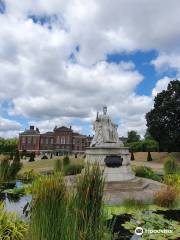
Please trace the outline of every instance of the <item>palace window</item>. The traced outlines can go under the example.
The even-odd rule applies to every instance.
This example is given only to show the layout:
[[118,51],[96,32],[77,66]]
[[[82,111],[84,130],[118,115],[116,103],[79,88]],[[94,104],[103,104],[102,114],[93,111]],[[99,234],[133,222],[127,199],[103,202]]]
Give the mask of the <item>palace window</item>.
[[48,144],[48,138],[46,138],[46,144]]
[[22,144],[25,144],[26,142],[26,137],[22,137]]
[[62,136],[61,139],[61,144],[65,144],[65,136]]
[[33,144],[36,144],[36,137],[33,137]]

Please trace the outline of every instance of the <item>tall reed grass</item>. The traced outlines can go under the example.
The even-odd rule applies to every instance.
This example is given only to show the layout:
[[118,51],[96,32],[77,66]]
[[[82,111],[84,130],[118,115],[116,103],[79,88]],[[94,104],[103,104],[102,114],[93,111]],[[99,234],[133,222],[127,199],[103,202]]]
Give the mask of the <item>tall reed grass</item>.
[[15,160],[17,159],[11,160],[10,161],[9,156],[1,155],[0,158],[0,182],[8,181],[10,180],[14,180],[17,174],[22,167],[22,163],[20,163],[20,160]]
[[85,168],[84,174],[79,177],[77,182],[77,186],[75,190],[70,192],[70,190],[66,187],[63,176],[58,172],[54,175],[41,177],[34,182],[33,186],[33,193],[32,208],[30,230],[30,239],[33,240],[102,240],[110,240],[110,235],[106,227],[103,209],[103,193],[104,183],[103,174],[99,166],[94,166]]

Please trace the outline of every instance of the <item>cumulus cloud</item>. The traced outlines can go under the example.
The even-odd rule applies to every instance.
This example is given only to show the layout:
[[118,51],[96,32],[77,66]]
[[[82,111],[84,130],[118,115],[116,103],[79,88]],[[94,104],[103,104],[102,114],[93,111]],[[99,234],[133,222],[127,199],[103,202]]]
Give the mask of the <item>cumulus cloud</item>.
[[162,90],[166,90],[169,83],[169,82],[173,80],[173,79],[166,76],[165,77],[157,81],[155,87],[152,91],[152,94],[154,98],[157,94],[158,93],[162,91]]
[[[96,113],[106,103],[109,107],[109,111],[115,119],[121,119],[119,128],[120,134],[135,127],[142,134],[145,129],[145,122],[144,115],[152,107],[152,96],[138,96],[135,92],[136,87],[143,81],[143,76],[136,70],[136,66],[131,62],[110,63],[106,62],[107,54],[116,53],[131,53],[139,50],[144,51],[154,49],[161,54],[152,62],[158,71],[164,65],[179,69],[179,44],[180,6],[178,0],[170,1],[154,0],[150,1],[134,0],[117,0],[112,3],[106,0],[93,1],[71,0],[62,1],[56,0],[29,0],[25,1],[13,0],[5,0],[5,14],[0,14],[1,27],[0,36],[0,88],[4,90],[0,92],[0,102],[8,101],[10,106],[7,110],[9,114],[24,116],[29,120],[33,119],[43,131],[52,129],[56,125],[73,122],[74,118],[79,118],[88,124],[93,120]],[[153,96],[167,85],[168,79],[160,79],[153,90]],[[171,51],[176,52],[178,56],[170,55]]]
[[12,137],[16,136],[16,138],[21,127],[21,124],[15,121],[0,117],[0,137],[4,137],[9,138],[7,137]]

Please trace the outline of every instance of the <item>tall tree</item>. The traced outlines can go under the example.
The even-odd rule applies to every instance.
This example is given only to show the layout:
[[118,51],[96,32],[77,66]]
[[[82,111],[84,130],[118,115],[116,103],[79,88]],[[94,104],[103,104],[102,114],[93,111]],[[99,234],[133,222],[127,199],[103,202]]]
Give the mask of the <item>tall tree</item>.
[[171,81],[168,85],[167,90],[164,90],[155,97],[154,102],[154,107],[151,111],[146,114],[146,116],[148,131],[154,139],[158,141],[159,142],[160,150],[169,151],[180,151],[180,81],[178,80],[173,80],[175,81]]
[[127,143],[136,142],[140,140],[140,135],[137,135],[139,134],[135,131],[133,130],[128,132],[128,136]]

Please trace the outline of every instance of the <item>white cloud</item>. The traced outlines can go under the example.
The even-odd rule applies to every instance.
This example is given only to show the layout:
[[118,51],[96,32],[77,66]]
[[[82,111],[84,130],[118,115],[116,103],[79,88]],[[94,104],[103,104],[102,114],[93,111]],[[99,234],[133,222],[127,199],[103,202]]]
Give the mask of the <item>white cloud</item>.
[[[4,90],[0,92],[0,102],[8,101],[12,107],[7,109],[11,114],[25,116],[30,120],[35,118],[39,126],[44,131],[66,121],[70,121],[75,118],[81,118],[84,122],[92,120],[95,115],[95,111],[100,109],[101,105],[108,104],[110,113],[115,118],[121,118],[120,133],[136,127],[142,134],[145,128],[144,114],[152,107],[152,97],[142,96],[136,96],[135,90],[139,83],[143,81],[143,77],[136,69],[132,62],[122,62],[118,64],[111,64],[106,62],[107,54],[116,53],[128,53],[139,50],[141,51],[155,49],[161,54],[153,63],[158,69],[167,64],[171,68],[180,69],[179,50],[180,26],[180,4],[178,0],[171,1],[155,0],[150,1],[134,0],[119,0],[112,2],[105,0],[94,1],[74,0],[61,1],[57,0],[29,0],[25,1],[13,0],[6,0],[6,14],[0,14],[1,27],[0,36],[0,88]],[[57,16],[57,20],[52,23],[51,30],[47,25],[43,26],[28,19],[28,15]],[[165,87],[168,81],[167,79],[160,79],[153,91],[153,95]],[[69,58],[73,52],[74,59]],[[79,51],[75,50],[78,45]],[[172,52],[178,53],[173,56]],[[49,124],[49,120],[54,123]]]
[[0,137],[4,137],[6,138],[13,137],[17,137],[20,129],[21,127],[20,123],[19,123],[15,121],[0,117]]
[[162,91],[162,90],[166,90],[169,83],[169,82],[173,80],[173,79],[166,76],[165,77],[157,81],[155,87],[152,91],[152,95],[154,98],[157,94],[158,93]]

